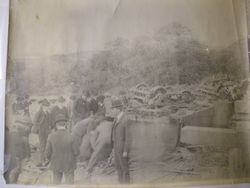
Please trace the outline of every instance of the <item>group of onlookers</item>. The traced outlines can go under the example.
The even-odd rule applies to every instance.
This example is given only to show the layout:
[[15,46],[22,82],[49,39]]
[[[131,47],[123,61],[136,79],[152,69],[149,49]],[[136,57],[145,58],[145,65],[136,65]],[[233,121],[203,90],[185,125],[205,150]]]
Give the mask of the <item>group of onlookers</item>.
[[[87,162],[86,169],[88,175],[90,176],[97,162],[108,158],[114,149],[115,164],[118,174],[119,183],[129,183],[127,126],[129,121],[126,113],[124,100],[116,97],[102,95],[94,98],[90,93],[84,91],[80,97],[71,96],[68,101],[62,96],[55,99],[49,99],[45,98],[38,101],[34,100],[26,100],[30,98],[26,96],[25,108],[17,109],[13,107],[14,114],[21,114],[22,119],[18,118],[6,131],[6,155],[8,167],[5,176],[8,183],[16,183],[21,172],[23,160],[29,160],[31,147],[29,141],[29,133],[37,134],[39,139],[39,162],[35,165],[40,168],[46,168],[49,164],[49,168],[53,173],[53,183],[57,184],[61,183],[64,175],[65,183],[71,184],[74,183],[74,172],[77,166],[77,162]],[[35,112],[29,109],[35,103],[39,105],[39,109]],[[20,110],[25,110],[25,113],[19,113]]]

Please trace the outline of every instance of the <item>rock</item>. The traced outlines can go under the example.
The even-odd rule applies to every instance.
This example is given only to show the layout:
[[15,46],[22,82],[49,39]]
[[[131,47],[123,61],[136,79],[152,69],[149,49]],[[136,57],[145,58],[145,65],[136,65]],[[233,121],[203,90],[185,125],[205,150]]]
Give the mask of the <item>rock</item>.
[[232,129],[217,128],[205,127],[201,127],[187,126],[181,129],[181,142],[182,142],[194,145],[204,145],[209,146],[228,147],[232,147],[236,145],[237,141],[237,133],[236,131]]

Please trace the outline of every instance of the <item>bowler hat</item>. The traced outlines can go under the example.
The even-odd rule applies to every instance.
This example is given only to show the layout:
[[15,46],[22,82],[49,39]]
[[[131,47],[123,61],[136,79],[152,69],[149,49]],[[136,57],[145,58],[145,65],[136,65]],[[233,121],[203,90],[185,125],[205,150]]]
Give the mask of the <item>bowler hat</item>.
[[46,99],[42,99],[44,100],[40,100],[38,103],[42,104],[44,106],[50,106],[50,102]]
[[54,124],[55,126],[57,122],[64,121],[68,121],[66,117],[65,119],[65,116],[61,114],[58,114],[55,118]]

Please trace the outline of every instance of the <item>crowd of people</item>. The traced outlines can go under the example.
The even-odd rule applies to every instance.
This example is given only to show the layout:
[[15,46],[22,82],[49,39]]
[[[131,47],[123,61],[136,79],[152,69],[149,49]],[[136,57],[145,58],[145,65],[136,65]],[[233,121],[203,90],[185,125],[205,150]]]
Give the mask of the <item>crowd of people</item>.
[[[39,151],[39,160],[35,165],[39,168],[49,169],[52,171],[54,184],[61,184],[64,177],[64,183],[69,184],[73,184],[75,179],[74,174],[78,164],[84,162],[86,163],[85,169],[87,173],[87,177],[90,177],[96,164],[100,161],[107,159],[113,152],[115,165],[120,183],[129,183],[128,154],[127,134],[128,116],[126,112],[126,103],[122,97],[116,97],[108,95],[92,96],[89,92],[83,91],[80,97],[72,96],[66,99],[62,96],[52,99],[44,98],[40,100],[32,99],[27,95],[24,97],[16,97],[16,101],[12,105],[13,116],[6,126],[6,136],[5,163],[6,169],[5,176],[7,183],[18,183],[18,178],[22,170],[22,166],[25,161],[29,161],[31,156],[32,145],[29,140],[30,133],[38,135],[39,141],[39,146],[36,151]],[[33,106],[39,106],[37,110]]]

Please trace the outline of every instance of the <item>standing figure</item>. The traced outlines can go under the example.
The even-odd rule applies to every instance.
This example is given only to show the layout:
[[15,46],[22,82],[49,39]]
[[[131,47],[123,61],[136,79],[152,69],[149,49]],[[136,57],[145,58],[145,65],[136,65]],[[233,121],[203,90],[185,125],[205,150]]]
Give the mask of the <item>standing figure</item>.
[[51,133],[48,138],[47,144],[46,147],[46,155],[47,159],[50,163],[49,169],[53,172],[53,183],[56,184],[61,184],[63,176],[64,176],[65,182],[67,184],[73,184],[74,182],[74,172],[76,168],[76,159],[79,152],[77,147],[75,146],[74,142],[73,137],[67,129],[68,121],[63,115],[59,114],[55,119],[55,121],[56,131]]
[[105,96],[103,95],[99,95],[96,100],[97,100],[98,104],[98,109],[97,113],[101,113],[104,114],[105,117],[106,112],[105,103],[104,105]]
[[130,182],[129,172],[128,161],[128,131],[129,119],[123,107],[122,101],[118,99],[116,99],[112,101],[112,108],[117,110],[113,113],[117,114],[116,119],[115,117],[112,133],[112,138],[114,150],[115,164],[118,174],[118,179],[121,184],[128,183]]
[[98,109],[98,102],[96,98],[89,96],[91,97],[87,98],[89,108],[88,106],[88,109],[90,114],[93,115],[96,113],[97,113]]
[[85,92],[83,92],[81,96],[73,102],[72,114],[74,122],[72,123],[75,124],[80,121],[86,118],[90,115],[89,110],[89,102],[87,100],[88,92],[86,95]]
[[51,113],[51,120],[53,127],[55,124],[55,119],[59,114],[63,116],[64,116],[65,119],[69,120],[69,116],[67,107],[65,102],[66,102],[65,98],[61,96],[57,99],[57,102],[55,106],[53,108],[52,106]]
[[38,134],[40,147],[39,149],[40,153],[40,162],[36,165],[39,166],[44,166],[46,161],[45,160],[45,150],[48,137],[48,136],[51,131],[51,120],[49,110],[50,105],[49,101],[45,99],[45,100],[42,101],[41,104],[40,110],[36,113],[34,120],[34,125],[32,129],[32,132]]

